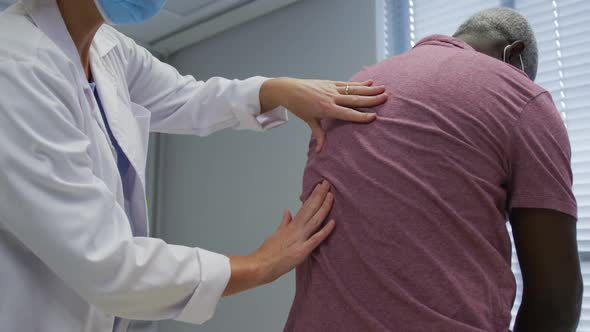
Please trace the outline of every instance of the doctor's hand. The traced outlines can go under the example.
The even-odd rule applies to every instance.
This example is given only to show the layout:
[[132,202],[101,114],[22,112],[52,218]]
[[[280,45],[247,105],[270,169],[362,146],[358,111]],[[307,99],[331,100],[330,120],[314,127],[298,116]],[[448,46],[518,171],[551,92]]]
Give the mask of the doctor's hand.
[[296,215],[292,217],[289,211],[285,211],[282,221],[275,233],[265,240],[261,247],[249,256],[230,256],[231,278],[224,292],[225,296],[233,294],[274,281],[303,262],[319,244],[329,236],[335,226],[335,221],[331,220],[322,227],[323,222],[329,214],[334,201],[333,196],[330,192],[330,184],[326,180],[317,186]]
[[310,126],[313,135],[317,141],[316,152],[320,151],[326,141],[326,134],[321,125],[320,119],[331,118],[360,123],[367,123],[376,119],[376,114],[359,112],[355,109],[373,107],[383,104],[387,99],[384,86],[373,86],[373,81],[359,82],[343,82],[286,78],[277,78],[266,81],[262,86],[260,93],[261,107],[262,113],[269,111],[279,106],[286,107],[291,112],[304,121]]

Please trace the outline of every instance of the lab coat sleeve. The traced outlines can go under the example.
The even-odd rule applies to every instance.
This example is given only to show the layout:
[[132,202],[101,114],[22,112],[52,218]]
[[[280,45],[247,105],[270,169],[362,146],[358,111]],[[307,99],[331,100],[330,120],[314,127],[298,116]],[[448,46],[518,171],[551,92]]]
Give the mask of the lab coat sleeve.
[[193,76],[181,76],[175,68],[160,61],[132,40],[117,32],[127,60],[126,76],[132,102],[139,104],[152,112],[151,131],[204,136],[226,128],[245,129],[260,131],[276,127],[287,121],[287,109],[280,107],[261,115],[259,95],[261,86],[269,78],[261,77],[254,77],[244,80],[230,80],[218,77],[213,77],[205,82],[197,81]]
[[0,90],[4,96],[0,100],[0,231],[10,233],[89,303],[111,314],[132,319],[156,320],[161,319],[177,319],[193,323],[202,323],[211,317],[230,276],[229,261],[227,257],[200,249],[167,244],[159,239],[133,237],[126,215],[102,180],[92,174],[92,162],[87,150],[91,143],[82,129],[84,125],[77,96],[65,74],[48,72],[37,64],[6,61],[0,64]]

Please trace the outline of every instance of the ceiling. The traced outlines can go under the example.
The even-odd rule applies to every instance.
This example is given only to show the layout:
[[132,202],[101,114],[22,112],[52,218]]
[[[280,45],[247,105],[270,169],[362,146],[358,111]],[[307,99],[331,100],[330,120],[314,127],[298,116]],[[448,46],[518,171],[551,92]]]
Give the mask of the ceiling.
[[[165,56],[240,24],[300,0],[168,0],[163,11],[154,18],[143,24],[131,26],[120,26],[116,28],[136,40],[140,44],[149,48],[153,51]],[[0,0],[0,10],[17,1],[15,0]]]
[[122,26],[118,28],[127,35],[132,36],[137,40],[146,43],[152,43],[185,27],[205,21],[209,18],[217,16],[248,3],[253,2],[252,0],[168,0],[164,9],[155,17],[144,24],[133,26]]
[[16,1],[8,0],[0,0],[0,10],[4,9],[5,8],[9,5],[15,2]]

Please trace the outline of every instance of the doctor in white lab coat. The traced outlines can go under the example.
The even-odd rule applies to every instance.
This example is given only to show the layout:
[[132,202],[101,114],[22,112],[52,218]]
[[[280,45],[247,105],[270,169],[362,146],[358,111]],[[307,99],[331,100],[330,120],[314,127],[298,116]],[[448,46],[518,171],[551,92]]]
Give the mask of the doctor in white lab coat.
[[0,14],[0,332],[127,331],[128,319],[158,320],[171,319],[201,324],[211,318],[219,298],[273,281],[300,263],[334,229],[334,221],[323,223],[333,202],[328,183],[321,183],[294,218],[286,211],[278,229],[252,255],[228,257],[202,249],[173,245],[148,236],[145,190],[145,167],[149,131],[203,136],[225,128],[265,130],[287,121],[287,109],[310,124],[314,136],[322,143],[326,139],[318,120],[329,117],[358,122],[371,122],[375,116],[350,109],[381,104],[387,98],[382,87],[373,87],[370,83],[348,83],[255,77],[243,81],[214,78],[204,83],[179,75],[175,69],[157,60],[131,40],[104,23],[138,23],[156,14],[165,2],[156,0],[137,1],[135,6],[116,0],[23,0]]

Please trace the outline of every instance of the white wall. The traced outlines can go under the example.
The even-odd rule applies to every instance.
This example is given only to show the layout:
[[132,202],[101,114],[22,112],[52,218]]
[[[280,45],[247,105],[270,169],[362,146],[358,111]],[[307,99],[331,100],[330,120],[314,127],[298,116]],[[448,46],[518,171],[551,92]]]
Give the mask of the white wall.
[[[284,207],[297,211],[303,167],[305,163],[309,132],[305,124],[295,118],[287,125],[267,133],[227,131],[206,138],[163,136],[161,166],[162,186],[158,188],[160,236],[172,243],[201,247],[226,254],[246,254],[254,250],[277,227]],[[168,60],[183,73],[191,74],[202,80],[216,75],[231,78],[245,78],[253,75],[284,76],[346,80],[363,66],[375,63],[378,57],[376,30],[378,0],[303,0],[295,4],[226,32],[176,54]],[[214,318],[203,326],[192,326],[176,322],[161,322],[160,332],[203,331],[225,331],[255,332],[281,331],[289,310],[294,292],[294,275],[290,274],[273,284],[222,301]]]

